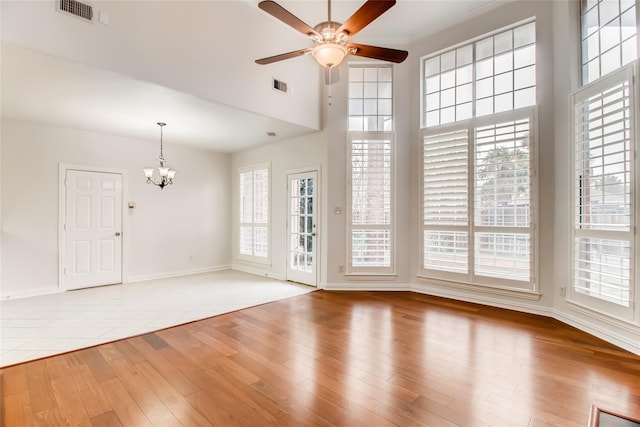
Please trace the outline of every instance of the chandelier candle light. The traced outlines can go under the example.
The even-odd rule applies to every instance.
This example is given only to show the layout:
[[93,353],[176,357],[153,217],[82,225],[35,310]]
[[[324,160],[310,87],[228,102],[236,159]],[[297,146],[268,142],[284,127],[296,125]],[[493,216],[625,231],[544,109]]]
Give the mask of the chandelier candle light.
[[159,158],[160,166],[155,168],[142,168],[148,184],[153,184],[160,187],[161,189],[168,185],[173,184],[173,180],[177,171],[165,166],[165,159],[163,155],[163,128],[167,124],[162,122],[157,123],[160,127],[160,154]]

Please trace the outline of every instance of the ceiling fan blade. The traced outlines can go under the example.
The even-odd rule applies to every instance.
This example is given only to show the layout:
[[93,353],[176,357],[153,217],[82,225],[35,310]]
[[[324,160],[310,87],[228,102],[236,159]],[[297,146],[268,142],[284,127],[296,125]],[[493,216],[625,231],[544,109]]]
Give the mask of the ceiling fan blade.
[[294,51],[290,52],[269,57],[265,58],[259,59],[255,61],[257,64],[264,65],[284,60],[304,55],[311,52],[312,48],[307,48]]
[[[382,60],[397,63],[401,63],[409,56],[407,51],[393,49],[381,47],[352,43],[345,46],[349,49],[349,54],[364,57]],[[353,52],[354,48],[356,52]]]
[[347,38],[351,38],[370,23],[384,13],[390,8],[395,5],[396,0],[369,0],[359,8],[336,32],[337,33],[344,32],[347,36]]
[[307,36],[316,36],[321,37],[319,33],[294,15],[275,2],[270,0],[260,1],[258,5],[259,8],[301,33]]
[[340,78],[339,69],[339,67],[333,67],[329,68],[324,68],[324,72],[325,82],[326,85],[331,85],[339,82]]

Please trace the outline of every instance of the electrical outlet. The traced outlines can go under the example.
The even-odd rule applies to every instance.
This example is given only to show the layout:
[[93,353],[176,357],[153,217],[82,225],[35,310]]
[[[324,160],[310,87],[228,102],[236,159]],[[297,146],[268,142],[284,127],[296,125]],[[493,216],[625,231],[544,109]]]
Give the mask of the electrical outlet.
[[566,295],[566,287],[561,287],[560,289],[560,293],[562,297],[565,297]]
[[344,273],[344,265],[339,265],[338,268],[338,272],[340,273]]

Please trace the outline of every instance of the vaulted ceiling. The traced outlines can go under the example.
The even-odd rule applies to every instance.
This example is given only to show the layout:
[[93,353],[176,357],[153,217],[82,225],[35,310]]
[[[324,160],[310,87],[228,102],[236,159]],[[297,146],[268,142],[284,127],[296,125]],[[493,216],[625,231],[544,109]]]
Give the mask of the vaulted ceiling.
[[[322,76],[320,68],[311,57],[301,57],[265,66],[254,64],[255,59],[311,46],[310,41],[259,9],[256,1],[91,1],[95,11],[94,23],[88,23],[58,11],[54,1],[4,1],[0,5],[2,47],[1,54],[1,110],[3,116],[111,134],[147,139],[157,139],[157,121],[167,121],[166,135],[168,142],[195,145],[226,152],[238,151],[269,142],[314,132],[321,128]],[[405,49],[413,42],[499,4],[503,0],[399,0],[395,6],[354,37],[355,42]],[[327,2],[311,0],[287,1],[278,2],[312,27],[327,19]],[[332,19],[343,23],[364,1],[337,0],[332,3]],[[286,81],[291,90],[285,95],[272,89],[272,78]],[[418,58],[411,58],[407,60],[418,66]],[[276,132],[276,137],[267,136],[268,132]]]

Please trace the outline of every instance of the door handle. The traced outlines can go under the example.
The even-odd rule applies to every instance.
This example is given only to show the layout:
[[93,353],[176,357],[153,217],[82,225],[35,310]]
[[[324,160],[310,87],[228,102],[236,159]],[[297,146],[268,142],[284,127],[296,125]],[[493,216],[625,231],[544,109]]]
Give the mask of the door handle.
[[116,232],[115,235],[117,237],[121,235],[121,233],[120,232]]
[[316,233],[314,232],[310,234],[312,235],[311,236],[315,237],[316,235]]

